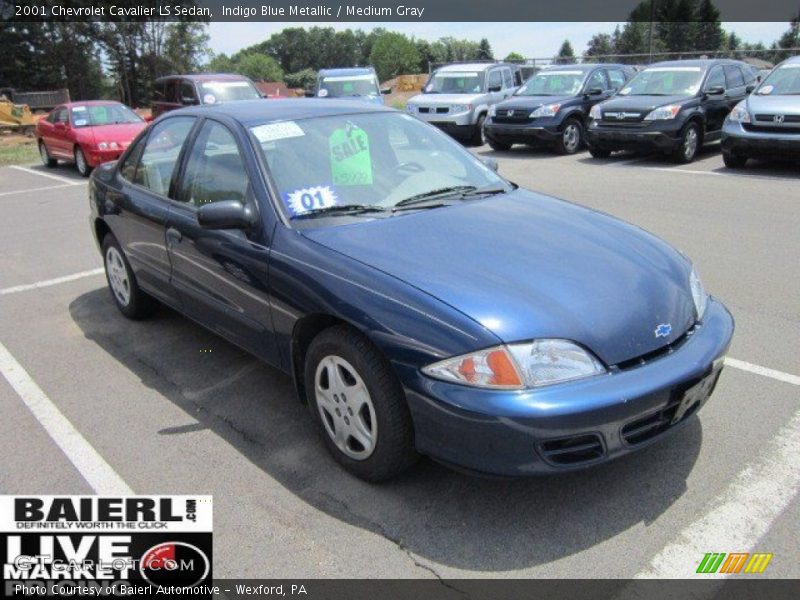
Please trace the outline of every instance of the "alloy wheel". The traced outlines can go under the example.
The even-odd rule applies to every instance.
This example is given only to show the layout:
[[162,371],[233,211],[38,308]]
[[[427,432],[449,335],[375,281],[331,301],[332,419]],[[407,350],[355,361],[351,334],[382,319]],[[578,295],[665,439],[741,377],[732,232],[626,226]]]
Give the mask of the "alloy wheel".
[[374,408],[370,394],[363,380],[353,366],[340,356],[330,355],[322,359],[318,364],[315,375],[315,393],[316,403],[326,432],[340,451],[351,459],[358,460],[365,460],[374,452],[377,440],[377,421]]
[[696,127],[690,127],[686,132],[684,139],[684,156],[686,160],[691,160],[694,156],[697,150],[698,142],[698,135]]
[[579,126],[575,123],[569,123],[565,128],[563,134],[563,144],[568,153],[572,153],[576,151],[580,142],[580,133]]
[[115,297],[122,306],[126,306],[129,304],[131,295],[131,288],[128,274],[121,255],[117,248],[112,246],[108,248],[106,255],[106,269],[111,289]]

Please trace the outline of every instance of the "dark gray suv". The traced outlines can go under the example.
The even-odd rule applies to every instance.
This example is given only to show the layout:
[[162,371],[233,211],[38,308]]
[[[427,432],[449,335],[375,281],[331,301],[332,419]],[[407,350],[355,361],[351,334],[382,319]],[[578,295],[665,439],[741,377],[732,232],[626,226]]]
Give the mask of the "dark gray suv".
[[800,159],[800,55],[783,61],[768,75],[751,95],[736,105],[726,120],[722,131],[722,152],[725,165],[731,168],[742,168],[751,157]]

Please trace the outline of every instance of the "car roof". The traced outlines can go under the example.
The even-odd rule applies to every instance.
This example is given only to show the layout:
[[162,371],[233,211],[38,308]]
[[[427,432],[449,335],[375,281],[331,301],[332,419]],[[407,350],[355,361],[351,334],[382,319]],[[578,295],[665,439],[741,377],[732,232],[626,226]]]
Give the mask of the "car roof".
[[171,79],[183,79],[200,82],[209,81],[251,81],[246,76],[228,73],[203,73],[199,74],[174,74],[160,77],[155,80],[159,82]]
[[289,98],[279,101],[260,99],[189,107],[169,112],[169,116],[190,114],[201,116],[221,115],[229,117],[248,127],[269,122],[307,119],[316,117],[366,113],[389,112],[399,112],[394,109],[381,105],[367,103],[355,100],[319,99],[312,98],[294,99]]
[[795,63],[800,63],[800,55],[796,56],[790,57],[784,60],[782,64]]
[[353,68],[342,68],[320,69],[318,73],[321,75],[338,76],[357,75],[374,74],[375,72],[373,67],[357,67]]
[[78,106],[91,106],[114,105],[121,105],[122,103],[117,101],[107,100],[93,100],[89,101],[76,101],[59,105],[59,107],[72,108]]
[[483,71],[496,66],[513,66],[505,63],[456,63],[454,64],[445,65],[436,69],[439,72],[447,72],[476,71]]
[[654,67],[697,67],[704,70],[717,65],[729,65],[748,66],[744,62],[730,59],[693,59],[689,60],[682,60],[664,61],[655,63],[645,66],[645,70]]
[[548,65],[541,70],[551,71],[574,70],[588,71],[599,67],[610,68],[632,68],[631,65],[627,65],[612,63],[583,63],[579,64],[568,64]]

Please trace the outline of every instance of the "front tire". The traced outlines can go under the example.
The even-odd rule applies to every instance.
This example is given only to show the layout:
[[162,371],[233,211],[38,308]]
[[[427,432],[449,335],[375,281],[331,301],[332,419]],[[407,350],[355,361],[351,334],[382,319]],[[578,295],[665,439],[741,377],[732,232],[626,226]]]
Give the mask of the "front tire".
[[483,146],[486,142],[484,127],[485,119],[485,115],[480,115],[476,124],[476,127],[471,139],[471,144],[475,146]]
[[487,138],[488,143],[492,150],[497,151],[507,151],[511,149],[511,144],[502,142],[496,141],[490,138]]
[[107,233],[103,240],[102,247],[107,281],[113,299],[117,307],[123,315],[130,319],[139,320],[152,315],[157,307],[157,301],[140,289],[129,263],[113,233]]
[[578,119],[570,118],[565,121],[560,138],[555,142],[555,150],[558,154],[567,155],[571,155],[580,150],[583,144],[584,135],[582,123]]
[[699,125],[695,122],[689,122],[683,129],[679,146],[673,151],[672,156],[673,161],[679,164],[687,164],[692,162],[695,158],[702,144],[702,136]]
[[589,152],[592,157],[598,159],[606,159],[610,157],[611,151],[605,149],[589,146]]
[[43,140],[39,140],[39,152],[41,161],[44,166],[48,168],[53,168],[57,166],[57,160],[50,157],[49,153]]
[[85,155],[82,149],[77,145],[74,151],[74,156],[76,167],[79,173],[84,177],[88,177],[92,171],[92,167],[88,165]]
[[328,449],[336,460],[349,472],[364,480],[374,482],[384,481],[408,469],[418,459],[413,440],[413,426],[403,390],[388,362],[366,338],[348,326],[340,325],[322,331],[312,342],[307,353],[304,369],[305,387],[308,392],[309,406],[321,430],[321,434]]
[[749,157],[726,152],[722,152],[722,156],[724,164],[728,168],[732,168],[737,169],[745,167]]

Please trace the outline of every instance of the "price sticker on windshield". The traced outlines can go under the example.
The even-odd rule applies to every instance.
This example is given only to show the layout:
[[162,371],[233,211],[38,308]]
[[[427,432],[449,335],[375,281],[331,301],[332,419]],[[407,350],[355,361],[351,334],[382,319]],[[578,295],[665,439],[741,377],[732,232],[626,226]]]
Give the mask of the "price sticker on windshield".
[[312,211],[339,205],[339,199],[334,191],[330,186],[320,185],[296,190],[285,194],[284,201],[291,216],[298,216]]
[[368,136],[365,131],[348,123],[346,127],[335,130],[329,138],[329,149],[333,184],[343,186],[371,185],[373,180],[371,156]]

